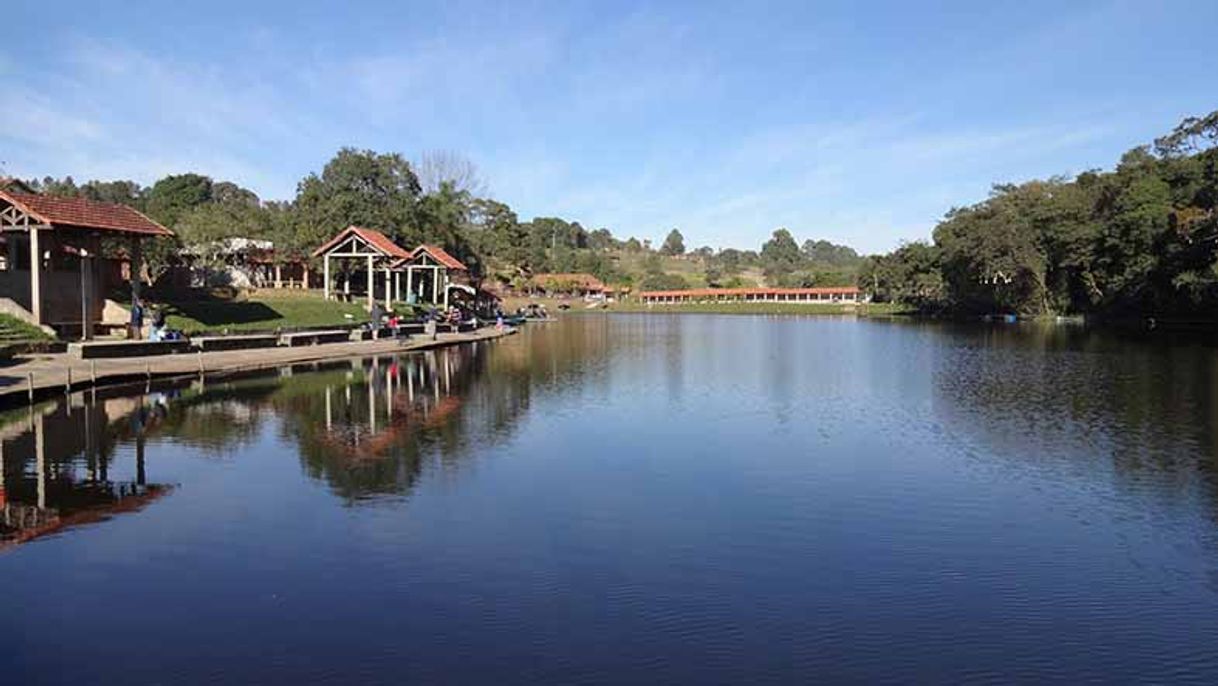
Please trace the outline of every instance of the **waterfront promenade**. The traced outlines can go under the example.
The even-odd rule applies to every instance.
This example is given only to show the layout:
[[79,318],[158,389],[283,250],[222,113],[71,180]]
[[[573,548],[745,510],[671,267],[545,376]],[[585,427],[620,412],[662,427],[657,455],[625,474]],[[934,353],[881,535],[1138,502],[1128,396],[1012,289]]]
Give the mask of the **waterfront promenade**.
[[276,367],[314,361],[424,350],[472,342],[492,340],[515,333],[515,329],[487,327],[470,332],[438,334],[435,341],[419,335],[405,340],[390,339],[322,344],[298,347],[283,347],[167,355],[137,356],[107,359],[83,360],[68,353],[19,355],[12,364],[0,369],[0,407],[9,407],[26,403],[29,399],[31,374],[35,399],[70,388],[76,390],[94,385],[135,382],[140,380],[202,374],[208,375]]

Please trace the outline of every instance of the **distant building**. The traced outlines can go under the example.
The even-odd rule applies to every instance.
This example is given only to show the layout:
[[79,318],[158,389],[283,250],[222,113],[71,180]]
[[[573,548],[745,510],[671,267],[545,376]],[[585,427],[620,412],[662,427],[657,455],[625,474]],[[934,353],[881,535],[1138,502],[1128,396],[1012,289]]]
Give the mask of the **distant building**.
[[816,304],[854,303],[865,302],[867,299],[856,286],[844,287],[792,288],[709,288],[684,290],[644,291],[638,294],[640,301],[646,304],[712,303],[723,302],[758,303],[793,303]]

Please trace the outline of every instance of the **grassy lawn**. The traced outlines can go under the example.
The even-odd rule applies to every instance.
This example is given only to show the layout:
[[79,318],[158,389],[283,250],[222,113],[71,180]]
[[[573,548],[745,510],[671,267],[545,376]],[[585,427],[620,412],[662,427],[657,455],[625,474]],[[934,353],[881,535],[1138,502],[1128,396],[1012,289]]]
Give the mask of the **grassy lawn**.
[[50,336],[39,328],[7,314],[0,314],[0,345],[13,342],[44,341],[52,340]]
[[166,309],[168,327],[181,330],[190,335],[203,333],[272,331],[278,329],[292,329],[331,326],[365,321],[368,317],[361,303],[346,303],[323,300],[320,296],[309,293],[260,291],[245,298],[231,299],[207,299],[154,302],[152,307]]
[[[901,306],[887,303],[846,304],[772,303],[695,303],[649,306],[635,301],[612,303],[607,310],[590,310],[595,311],[661,313],[760,314],[797,315],[852,314],[863,316],[889,316],[911,314],[909,310]],[[577,308],[573,306],[572,311],[583,310],[582,304]]]

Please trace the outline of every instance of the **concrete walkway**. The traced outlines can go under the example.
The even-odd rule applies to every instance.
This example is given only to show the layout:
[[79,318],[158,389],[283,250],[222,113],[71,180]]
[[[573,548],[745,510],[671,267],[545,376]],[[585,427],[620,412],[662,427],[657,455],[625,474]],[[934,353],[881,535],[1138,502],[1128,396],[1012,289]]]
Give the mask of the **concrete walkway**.
[[471,332],[439,334],[435,342],[418,335],[402,341],[384,340],[226,351],[88,360],[78,359],[66,353],[18,356],[13,365],[0,368],[0,407],[28,403],[31,374],[36,398],[45,396],[48,391],[60,392],[67,388],[70,380],[72,389],[151,378],[204,374],[275,367],[304,362],[425,350],[470,342],[491,340],[515,333],[511,327],[501,331],[488,327]]

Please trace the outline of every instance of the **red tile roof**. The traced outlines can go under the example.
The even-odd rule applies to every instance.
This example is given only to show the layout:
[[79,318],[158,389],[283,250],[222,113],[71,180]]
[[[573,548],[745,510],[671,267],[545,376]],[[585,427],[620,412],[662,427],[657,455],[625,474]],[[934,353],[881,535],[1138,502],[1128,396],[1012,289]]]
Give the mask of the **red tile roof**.
[[173,232],[135,210],[124,205],[100,202],[79,198],[64,198],[35,194],[29,194],[0,189],[0,199],[18,208],[40,222],[56,227],[101,230],[155,236],[172,236]]
[[468,271],[467,266],[448,253],[441,247],[427,244],[421,244],[411,253],[411,257],[416,257],[422,252],[428,254],[439,263],[450,269],[464,271]]
[[646,291],[638,293],[639,297],[667,297],[676,296],[699,297],[734,296],[743,297],[749,295],[759,296],[782,295],[856,295],[861,291],[856,286],[844,287],[784,288],[707,288],[680,290]]
[[340,232],[333,238],[318,248],[312,253],[313,257],[318,257],[353,234],[357,236],[388,257],[395,258],[403,258],[408,257],[412,254],[405,250],[379,231],[352,225]]

